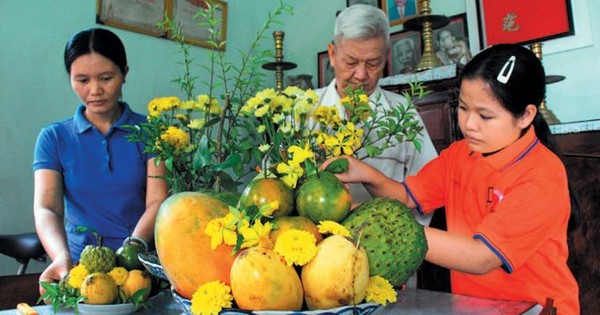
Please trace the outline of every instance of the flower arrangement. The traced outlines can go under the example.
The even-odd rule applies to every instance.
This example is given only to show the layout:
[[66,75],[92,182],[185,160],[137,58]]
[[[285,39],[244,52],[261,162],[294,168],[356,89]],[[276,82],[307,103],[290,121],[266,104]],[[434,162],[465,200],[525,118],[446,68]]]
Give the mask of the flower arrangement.
[[247,166],[252,165],[256,156],[252,155],[254,144],[254,126],[240,116],[240,110],[245,101],[263,85],[261,73],[256,70],[273,54],[268,50],[259,48],[266,31],[286,12],[291,13],[291,7],[282,3],[271,13],[263,26],[257,33],[248,50],[241,51],[241,66],[235,65],[226,59],[224,51],[219,49],[226,42],[218,42],[220,31],[218,27],[220,20],[215,13],[220,4],[207,1],[207,9],[200,10],[195,17],[205,21],[199,24],[209,29],[211,33],[209,43],[214,49],[208,51],[207,64],[201,65],[209,77],[201,83],[206,87],[205,92],[199,95],[195,94],[198,77],[192,73],[193,59],[190,52],[191,45],[186,44],[181,29],[176,22],[166,17],[159,27],[169,31],[173,40],[177,42],[182,56],[183,75],[174,80],[186,97],[169,96],[155,98],[148,103],[148,122],[137,126],[128,126],[132,133],[128,140],[144,143],[145,152],[156,155],[156,163],[164,163],[167,171],[165,178],[171,186],[171,192],[212,190],[219,191],[236,191],[240,180],[248,171]]

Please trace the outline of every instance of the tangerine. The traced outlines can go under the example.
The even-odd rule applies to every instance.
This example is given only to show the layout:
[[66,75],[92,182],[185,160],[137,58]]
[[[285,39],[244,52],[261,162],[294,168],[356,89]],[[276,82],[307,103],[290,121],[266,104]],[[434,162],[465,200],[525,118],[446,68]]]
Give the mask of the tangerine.
[[274,201],[279,201],[279,208],[273,212],[273,217],[289,215],[293,211],[294,203],[294,192],[284,181],[278,178],[269,178],[261,177],[251,181],[244,190],[239,200],[239,205],[245,207],[254,205],[259,207]]
[[309,218],[316,224],[324,220],[331,220],[337,222],[342,221],[350,212],[352,200],[349,191],[341,181],[336,176],[325,171],[321,171],[319,177],[309,177],[300,187],[297,192],[295,201],[296,209],[300,215]]
[[111,304],[118,298],[118,288],[113,278],[109,274],[97,272],[89,275],[83,281],[80,291],[82,296],[86,297],[84,303],[89,304]]

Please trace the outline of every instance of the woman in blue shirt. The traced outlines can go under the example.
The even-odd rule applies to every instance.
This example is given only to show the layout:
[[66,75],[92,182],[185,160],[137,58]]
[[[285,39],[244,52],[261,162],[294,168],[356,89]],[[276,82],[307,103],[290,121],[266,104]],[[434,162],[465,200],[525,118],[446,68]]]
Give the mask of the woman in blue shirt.
[[33,167],[34,175],[34,213],[36,230],[52,262],[40,276],[40,281],[56,281],[65,276],[77,260],[86,244],[96,244],[92,233],[77,233],[76,226],[85,226],[96,230],[104,239],[104,244],[115,250],[120,247],[129,236],[147,249],[147,244],[153,242],[155,217],[162,201],[167,197],[168,189],[167,182],[157,176],[164,176],[164,166],[155,166],[153,157],[143,152],[143,144],[128,141],[126,137],[129,133],[123,126],[136,124],[145,121],[145,116],[133,112],[126,103],[120,101],[128,69],[125,50],[122,41],[113,33],[104,29],[89,29],[75,34],[67,43],[64,54],[65,67],[70,79],[71,86],[82,102],[73,117],[46,126],[39,134],[35,147]]

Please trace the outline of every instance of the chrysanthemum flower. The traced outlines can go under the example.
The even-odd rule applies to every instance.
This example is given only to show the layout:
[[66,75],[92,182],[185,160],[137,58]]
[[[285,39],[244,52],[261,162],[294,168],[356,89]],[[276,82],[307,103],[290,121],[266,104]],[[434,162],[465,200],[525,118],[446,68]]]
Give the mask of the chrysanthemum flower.
[[173,97],[165,97],[155,98],[150,101],[148,105],[148,111],[150,116],[157,117],[163,112],[177,108],[181,104],[181,100],[177,97],[171,96]]
[[89,272],[86,267],[82,264],[78,264],[78,265],[74,267],[70,270],[69,275],[68,284],[72,287],[78,289],[80,288],[84,280],[89,274]]
[[319,221],[318,229],[319,233],[324,234],[339,235],[347,237],[351,236],[349,231],[342,225],[334,221],[329,220]]
[[218,315],[223,308],[230,308],[232,305],[233,298],[230,287],[219,281],[211,281],[203,284],[195,291],[192,297],[190,311],[195,315]]
[[392,285],[384,278],[380,276],[372,276],[369,280],[366,293],[366,302],[372,302],[384,305],[388,303],[393,303],[397,301],[397,293],[394,289]]
[[307,231],[295,229],[290,229],[278,236],[274,248],[275,253],[281,255],[289,266],[295,265],[302,266],[311,261],[317,253],[316,240],[315,235]]
[[116,284],[118,286],[122,285],[127,280],[128,276],[128,270],[123,267],[114,267],[108,274],[112,277]]
[[177,127],[169,126],[167,130],[160,135],[161,139],[166,142],[170,143],[176,150],[180,150],[186,147],[190,142],[190,138],[189,134],[185,131]]

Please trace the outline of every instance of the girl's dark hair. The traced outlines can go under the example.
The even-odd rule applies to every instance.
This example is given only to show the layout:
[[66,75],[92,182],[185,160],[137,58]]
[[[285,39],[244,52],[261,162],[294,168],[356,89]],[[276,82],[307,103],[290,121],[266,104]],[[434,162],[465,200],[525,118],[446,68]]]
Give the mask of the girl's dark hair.
[[[481,79],[489,85],[494,96],[505,109],[512,113],[513,117],[518,118],[523,116],[527,105],[532,104],[538,107],[536,115],[532,123],[537,137],[544,145],[562,159],[562,153],[554,141],[549,126],[539,110],[540,105],[545,98],[546,87],[545,78],[545,72],[541,62],[532,51],[522,46],[514,44],[498,44],[485,49],[476,55],[465,67],[461,74],[460,83],[465,79]],[[571,216],[569,220],[569,230],[575,229],[579,223],[579,208],[578,203],[569,184],[571,200]]]
[[67,73],[71,73],[71,65],[78,57],[95,52],[107,58],[116,64],[124,76],[127,72],[127,59],[124,45],[117,35],[108,30],[99,28],[93,28],[78,32],[72,36],[66,45],[64,55],[64,60]]

